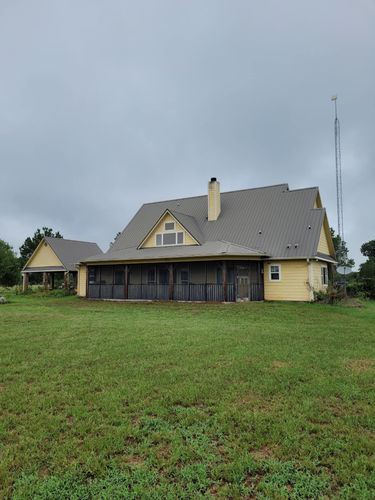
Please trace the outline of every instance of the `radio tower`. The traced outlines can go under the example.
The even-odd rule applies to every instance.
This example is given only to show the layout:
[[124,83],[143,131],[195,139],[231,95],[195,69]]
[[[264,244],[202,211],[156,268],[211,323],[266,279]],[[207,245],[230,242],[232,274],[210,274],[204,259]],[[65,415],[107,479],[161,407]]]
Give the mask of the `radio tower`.
[[337,113],[337,94],[330,99],[334,102],[335,110],[334,130],[335,138],[335,152],[336,174],[336,183],[337,205],[337,215],[338,235],[340,236],[342,249],[342,258],[345,262],[347,255],[344,255],[344,250],[345,246],[344,239],[343,208],[343,200],[342,179],[341,156],[340,131],[340,124]]

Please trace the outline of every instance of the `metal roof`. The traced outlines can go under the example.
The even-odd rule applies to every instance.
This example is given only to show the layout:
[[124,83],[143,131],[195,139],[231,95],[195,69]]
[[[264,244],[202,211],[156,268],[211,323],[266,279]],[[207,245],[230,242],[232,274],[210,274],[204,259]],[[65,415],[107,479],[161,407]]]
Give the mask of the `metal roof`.
[[[207,195],[144,204],[129,223],[107,253],[86,260],[95,261],[152,259],[199,255],[221,256],[224,242],[230,243],[234,248],[228,248],[235,256],[239,251],[243,255],[262,255],[277,259],[306,258],[317,256],[317,249],[321,230],[325,216],[325,208],[313,208],[318,194],[318,187],[290,190],[287,183],[279,185],[221,193],[221,213],[216,221],[207,221],[208,202]],[[200,242],[200,246],[179,246],[136,249],[167,209]],[[238,248],[248,249],[245,251]]]
[[76,270],[76,264],[83,260],[95,255],[102,254],[102,251],[96,243],[72,240],[62,238],[44,237],[44,239],[51,247],[67,271],[72,271]]

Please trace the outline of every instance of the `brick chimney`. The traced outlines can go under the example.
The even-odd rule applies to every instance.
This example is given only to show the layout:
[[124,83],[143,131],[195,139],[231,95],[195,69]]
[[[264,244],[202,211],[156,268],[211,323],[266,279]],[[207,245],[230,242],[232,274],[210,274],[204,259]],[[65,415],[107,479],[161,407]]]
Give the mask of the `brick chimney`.
[[208,221],[216,221],[218,218],[221,211],[220,188],[220,184],[214,176],[208,184]]

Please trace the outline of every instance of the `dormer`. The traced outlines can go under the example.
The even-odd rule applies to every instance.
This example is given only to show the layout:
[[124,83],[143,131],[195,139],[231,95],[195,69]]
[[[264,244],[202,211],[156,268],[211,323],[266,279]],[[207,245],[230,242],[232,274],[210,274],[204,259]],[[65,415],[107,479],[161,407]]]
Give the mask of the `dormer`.
[[[166,210],[142,241],[138,247],[139,249],[144,248],[170,247],[192,245],[199,245],[200,243],[191,233],[185,225],[192,225],[190,219],[194,219],[193,218],[184,214],[178,214],[169,210]],[[188,224],[183,224],[184,221]]]

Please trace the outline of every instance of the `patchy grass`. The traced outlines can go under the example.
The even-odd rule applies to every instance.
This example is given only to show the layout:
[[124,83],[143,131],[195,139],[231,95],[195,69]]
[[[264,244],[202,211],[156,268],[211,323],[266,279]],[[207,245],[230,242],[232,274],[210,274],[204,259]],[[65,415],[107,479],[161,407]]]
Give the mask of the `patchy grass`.
[[375,483],[373,456],[374,452],[375,422],[374,412],[375,304],[370,302],[362,308],[308,304],[253,303],[227,305],[88,302],[74,297],[23,296],[9,295],[10,303],[0,307],[0,497],[58,499],[119,498],[197,498],[201,497],[316,498],[322,497],[373,498]]

